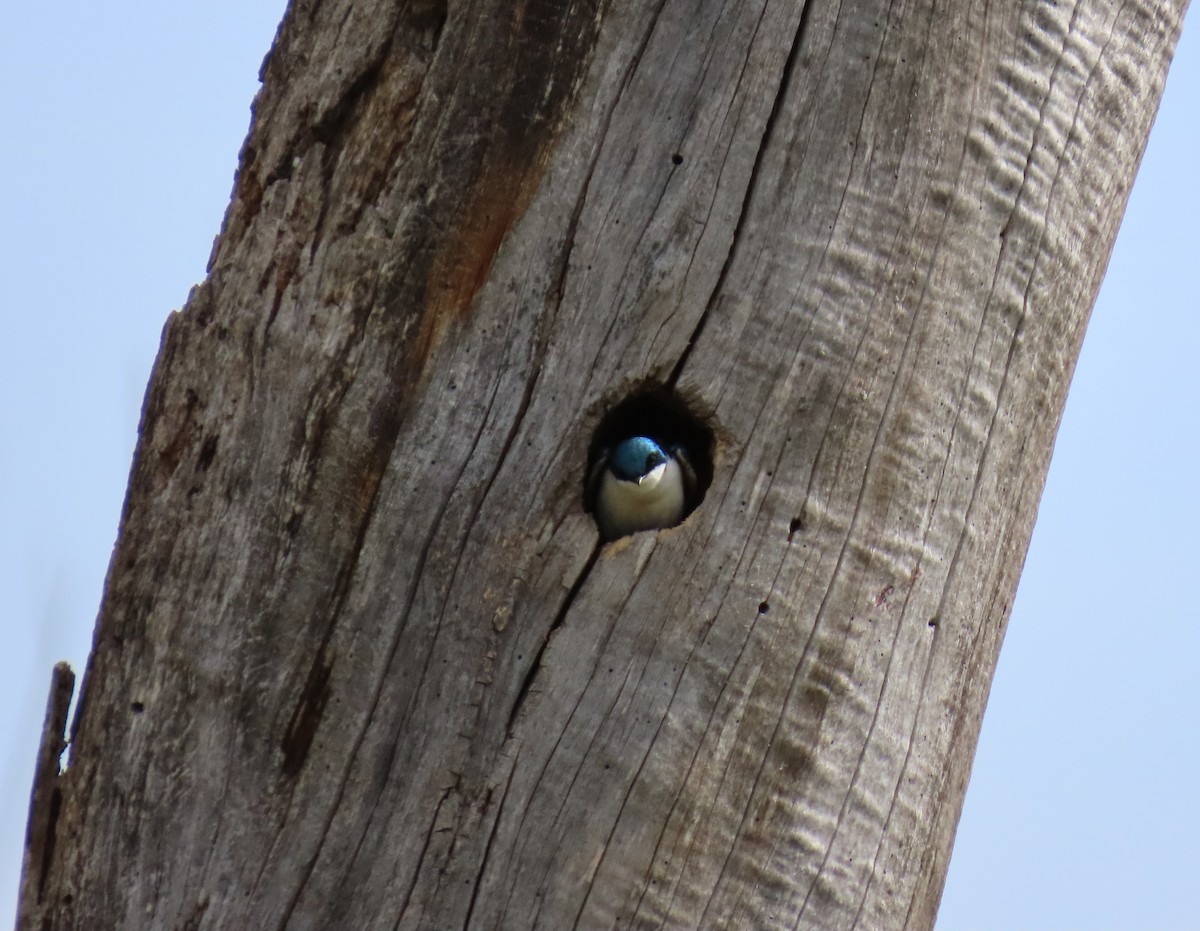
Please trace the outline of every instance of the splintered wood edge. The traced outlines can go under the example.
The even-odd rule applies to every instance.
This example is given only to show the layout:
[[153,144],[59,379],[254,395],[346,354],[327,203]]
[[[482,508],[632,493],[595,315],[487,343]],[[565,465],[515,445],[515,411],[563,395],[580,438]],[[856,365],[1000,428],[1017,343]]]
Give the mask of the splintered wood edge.
[[47,870],[53,854],[56,822],[61,798],[57,784],[60,758],[66,746],[66,724],[75,682],[75,674],[67,662],[59,662],[53,667],[50,689],[40,741],[31,795],[20,892],[21,904],[19,914],[25,917],[18,930],[33,926],[24,922],[32,922],[43,896]]

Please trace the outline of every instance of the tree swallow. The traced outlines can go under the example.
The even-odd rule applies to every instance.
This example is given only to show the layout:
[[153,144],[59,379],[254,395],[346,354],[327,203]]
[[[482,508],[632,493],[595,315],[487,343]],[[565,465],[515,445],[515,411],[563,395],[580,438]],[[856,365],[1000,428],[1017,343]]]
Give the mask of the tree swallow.
[[640,531],[676,525],[689,511],[696,491],[696,476],[682,447],[677,444],[663,444],[647,436],[632,436],[602,450],[589,475],[589,495],[602,538],[608,541]]

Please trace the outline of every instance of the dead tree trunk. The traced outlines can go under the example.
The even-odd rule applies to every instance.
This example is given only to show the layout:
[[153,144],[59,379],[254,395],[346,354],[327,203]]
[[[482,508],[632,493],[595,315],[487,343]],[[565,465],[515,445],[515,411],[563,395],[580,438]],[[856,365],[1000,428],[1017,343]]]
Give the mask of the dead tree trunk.
[[[20,921],[28,929],[928,928],[933,921],[989,685],[1076,353],[1160,94],[1184,0],[1056,3],[721,2],[296,0],[279,31],[208,278],[166,325],[65,771],[55,775],[64,683],[56,686],[32,817]],[[601,547],[580,495],[591,432],[610,407],[650,387],[675,392],[716,435],[712,487],[684,525]]]

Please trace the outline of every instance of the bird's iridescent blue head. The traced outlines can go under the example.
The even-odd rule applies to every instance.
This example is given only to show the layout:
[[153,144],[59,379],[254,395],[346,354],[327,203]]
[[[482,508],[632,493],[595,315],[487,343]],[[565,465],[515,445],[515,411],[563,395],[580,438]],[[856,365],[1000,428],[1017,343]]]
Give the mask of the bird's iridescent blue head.
[[636,482],[658,466],[668,461],[669,456],[657,442],[645,436],[636,436],[619,442],[613,450],[609,460],[610,469],[617,478],[627,481]]

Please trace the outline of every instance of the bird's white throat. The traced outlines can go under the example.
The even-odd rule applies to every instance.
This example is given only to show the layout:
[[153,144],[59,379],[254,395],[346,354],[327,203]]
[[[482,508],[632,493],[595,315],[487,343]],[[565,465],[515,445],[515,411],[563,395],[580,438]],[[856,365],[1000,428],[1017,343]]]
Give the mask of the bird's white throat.
[[647,491],[653,490],[662,481],[667,470],[667,463],[663,462],[656,466],[638,480],[638,485],[643,489]]
[[638,481],[623,481],[608,473],[604,476],[599,493],[597,512],[602,531],[608,540],[634,532],[673,525],[682,518],[685,500],[682,478],[678,463],[672,460],[654,468]]

